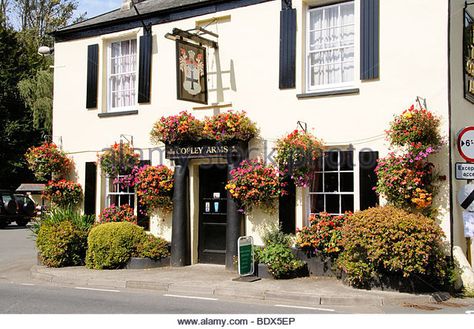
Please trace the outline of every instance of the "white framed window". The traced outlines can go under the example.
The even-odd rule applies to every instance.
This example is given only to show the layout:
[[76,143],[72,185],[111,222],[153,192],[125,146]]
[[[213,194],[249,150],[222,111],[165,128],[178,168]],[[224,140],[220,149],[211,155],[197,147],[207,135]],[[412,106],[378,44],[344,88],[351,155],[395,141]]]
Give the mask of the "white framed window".
[[322,157],[318,161],[317,171],[315,169],[309,188],[309,197],[310,213],[316,213],[325,212],[336,215],[341,214],[347,211],[354,211],[355,197],[354,193],[355,189],[354,156],[354,151],[336,150],[330,150],[324,152]]
[[120,206],[126,204],[130,205],[131,208],[135,209],[136,197],[134,189],[129,187],[124,188],[121,184],[117,183],[119,179],[126,176],[118,176],[118,180],[116,177],[111,177],[107,176],[106,179],[106,207],[113,205]]
[[137,102],[137,39],[124,40],[111,42],[108,48],[107,59],[108,66],[107,71],[107,112],[113,112],[133,110]]
[[356,55],[355,42],[356,38],[355,25],[355,1],[350,1],[332,5],[308,9],[306,40],[307,47],[306,52],[307,56],[306,61],[306,88],[308,92],[329,89],[340,89],[354,85],[356,68]]

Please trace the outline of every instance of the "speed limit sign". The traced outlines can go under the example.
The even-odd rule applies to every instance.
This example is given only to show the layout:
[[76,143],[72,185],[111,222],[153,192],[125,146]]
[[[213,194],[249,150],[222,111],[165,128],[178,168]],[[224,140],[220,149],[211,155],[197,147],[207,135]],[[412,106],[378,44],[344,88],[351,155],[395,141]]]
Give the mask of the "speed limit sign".
[[463,129],[459,134],[457,144],[459,153],[466,161],[470,162],[474,162],[474,127],[470,126]]

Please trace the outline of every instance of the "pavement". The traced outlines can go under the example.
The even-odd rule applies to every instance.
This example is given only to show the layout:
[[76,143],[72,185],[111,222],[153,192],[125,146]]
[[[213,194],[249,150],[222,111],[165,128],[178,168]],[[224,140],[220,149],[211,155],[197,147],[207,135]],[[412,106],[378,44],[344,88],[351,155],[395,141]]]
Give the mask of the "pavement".
[[91,270],[84,267],[51,268],[35,265],[30,269],[32,278],[52,283],[108,289],[125,288],[148,290],[169,294],[195,296],[236,298],[298,303],[310,306],[324,305],[341,306],[352,306],[357,305],[376,306],[410,304],[436,303],[448,300],[450,295],[444,292],[428,294],[413,294],[383,291],[373,291],[355,289],[345,285],[340,281],[334,278],[310,277],[285,280],[262,279],[254,282],[232,281],[239,276],[236,272],[227,271],[224,266],[203,264],[182,267],[167,267],[138,270],[134,269],[112,270]]

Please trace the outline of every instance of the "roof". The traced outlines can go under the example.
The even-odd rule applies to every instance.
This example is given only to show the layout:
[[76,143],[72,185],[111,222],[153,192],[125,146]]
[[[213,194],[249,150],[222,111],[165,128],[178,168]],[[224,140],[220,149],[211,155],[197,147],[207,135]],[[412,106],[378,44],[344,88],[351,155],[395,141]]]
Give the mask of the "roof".
[[137,14],[133,6],[129,9],[117,9],[62,28],[52,33],[56,42],[71,40],[99,35],[121,31],[143,26],[142,21],[146,24],[159,24],[208,14],[230,9],[252,5],[274,0],[145,0],[135,4],[140,15]]
[[16,190],[16,192],[25,192],[40,193],[44,190],[45,186],[45,184],[21,184]]
[[[180,9],[187,6],[210,2],[217,2],[214,0],[146,0],[135,4],[141,16],[145,16],[148,14],[171,9]],[[119,8],[115,10],[99,15],[75,24],[73,24],[58,30],[57,32],[61,32],[83,28],[103,23],[107,23],[128,18],[136,18],[137,15],[135,10],[132,5],[131,9],[125,10]]]

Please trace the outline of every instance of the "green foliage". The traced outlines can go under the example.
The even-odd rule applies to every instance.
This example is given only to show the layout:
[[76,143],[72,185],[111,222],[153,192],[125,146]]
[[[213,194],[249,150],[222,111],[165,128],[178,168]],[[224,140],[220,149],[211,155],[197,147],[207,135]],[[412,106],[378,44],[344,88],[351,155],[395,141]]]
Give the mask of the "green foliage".
[[415,276],[421,276],[431,279],[435,282],[447,282],[447,264],[445,258],[445,247],[442,240],[444,235],[441,229],[434,220],[419,214],[411,214],[403,210],[390,206],[385,207],[371,208],[354,214],[343,226],[343,235],[342,246],[344,250],[338,260],[338,266],[346,272],[349,283],[355,286],[366,286],[373,276],[396,275],[407,278]]
[[143,228],[128,222],[114,222],[101,224],[96,226],[90,231],[88,239],[88,246],[86,258],[86,267],[93,269],[115,269],[122,268],[129,261],[130,257],[137,254],[137,246],[146,238],[146,234]]
[[152,235],[147,235],[137,246],[137,256],[140,257],[149,258],[155,260],[159,260],[166,257],[170,255],[168,246],[170,246],[168,242],[160,238],[156,237]]
[[275,225],[275,226],[265,231],[262,235],[262,239],[264,243],[266,246],[274,244],[279,244],[283,245],[290,246],[290,245],[292,241],[292,236],[284,233],[281,230],[281,225],[280,227]]
[[38,70],[34,76],[21,80],[18,84],[19,92],[26,105],[30,108],[33,114],[33,124],[35,128],[43,128],[47,131],[52,131],[52,119],[53,97],[53,74],[52,70]]
[[36,245],[40,254],[40,257],[43,264],[50,267],[55,267],[74,266],[82,264],[86,253],[87,241],[87,230],[80,229],[72,222],[68,220],[61,220],[63,221],[46,223],[41,225],[37,236]]
[[270,272],[275,278],[279,279],[291,277],[296,272],[302,269],[306,264],[302,261],[297,259],[288,245],[282,244],[271,244],[266,246],[259,254],[258,258],[261,263],[267,264]]

